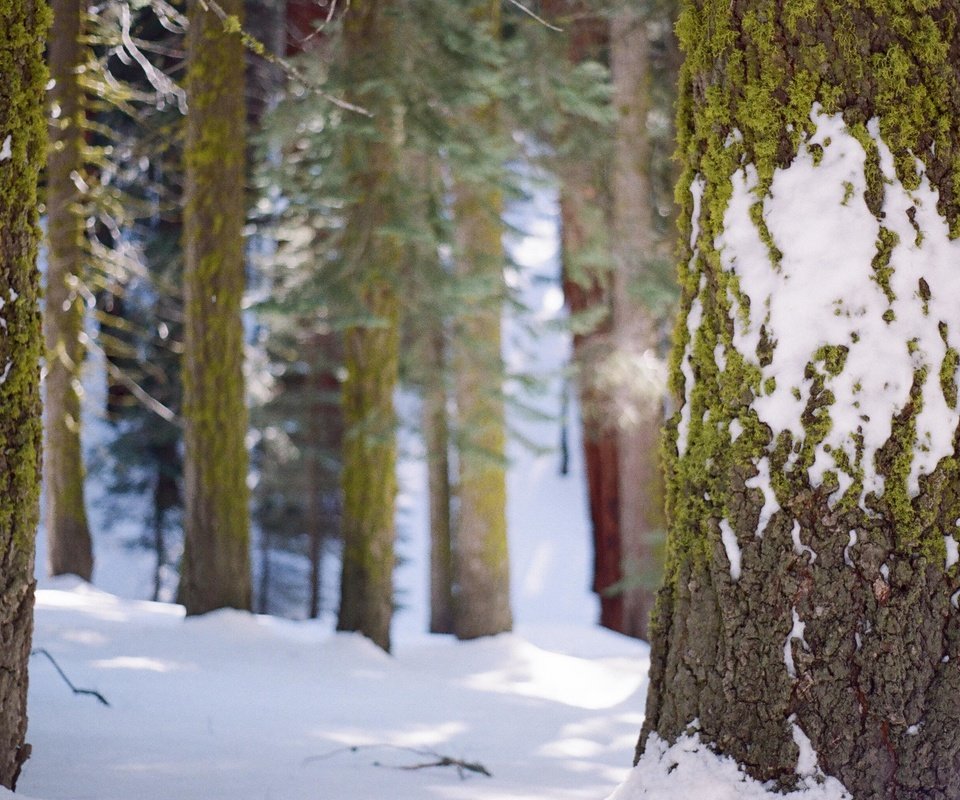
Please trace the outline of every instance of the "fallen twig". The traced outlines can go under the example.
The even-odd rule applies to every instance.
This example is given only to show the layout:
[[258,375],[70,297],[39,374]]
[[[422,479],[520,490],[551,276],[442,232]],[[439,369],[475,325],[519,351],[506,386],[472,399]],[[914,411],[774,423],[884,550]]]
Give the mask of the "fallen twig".
[[378,761],[372,762],[373,766],[392,769],[407,770],[417,770],[435,767],[455,767],[459,776],[462,781],[468,777],[466,773],[470,772],[479,774],[489,777],[493,777],[484,765],[478,762],[472,762],[443,755],[434,751],[387,744],[369,744],[367,745],[356,745],[338,748],[330,752],[304,759],[302,765],[321,760],[327,759],[345,752],[357,752],[362,749],[379,748],[385,748],[399,750],[434,759],[433,761],[406,765],[394,765],[384,764]]
[[105,706],[110,707],[109,703],[102,694],[95,690],[77,688],[71,681],[51,654],[46,650],[42,648],[36,648],[31,651],[30,655],[44,655],[54,667],[64,681],[73,692],[75,694],[81,694],[94,696]]

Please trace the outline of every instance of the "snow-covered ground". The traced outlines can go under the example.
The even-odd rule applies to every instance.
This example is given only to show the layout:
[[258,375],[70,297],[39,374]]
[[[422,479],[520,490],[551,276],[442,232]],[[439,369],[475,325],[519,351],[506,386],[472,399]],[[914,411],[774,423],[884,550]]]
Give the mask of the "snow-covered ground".
[[[39,541],[35,645],[50,652],[76,686],[101,692],[110,707],[87,695],[74,695],[44,655],[31,659],[28,741],[34,746],[15,796],[0,788],[0,797],[70,800],[530,800],[536,798],[609,800],[774,799],[757,783],[745,779],[733,762],[716,758],[691,737],[670,748],[657,742],[637,769],[630,769],[645,704],[648,646],[596,627],[597,601],[588,590],[591,558],[581,455],[576,426],[571,427],[569,475],[559,475],[557,454],[512,446],[508,506],[515,633],[464,643],[427,634],[425,475],[415,441],[404,441],[398,520],[403,533],[397,582],[401,606],[394,623],[394,655],[388,656],[358,635],[335,634],[332,614],[308,623],[227,610],[186,620],[179,605],[146,602],[153,584],[150,557],[127,544],[143,515],[133,507],[110,536],[103,535],[102,521],[117,509],[101,503],[102,487],[90,487],[97,560],[95,588],[74,578],[51,580],[44,578],[45,544]],[[550,323],[560,311],[552,203],[540,192],[522,222],[530,235],[514,242],[513,256],[524,268],[512,277],[549,332],[534,362],[516,322],[505,325],[509,365],[554,375],[553,390],[539,399],[543,410],[559,414],[559,371],[568,342]],[[559,442],[559,422],[513,416],[526,437],[548,447]],[[843,800],[838,786],[811,781],[803,800]]]

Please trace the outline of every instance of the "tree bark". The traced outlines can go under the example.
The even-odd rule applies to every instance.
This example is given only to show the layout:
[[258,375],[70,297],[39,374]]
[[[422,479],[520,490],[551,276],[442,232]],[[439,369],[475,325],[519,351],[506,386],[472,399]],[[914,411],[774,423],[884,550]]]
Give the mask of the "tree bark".
[[[187,86],[190,110],[187,120],[184,240],[185,251],[184,432],[185,451],[184,474],[185,500],[184,547],[179,596],[189,615],[224,607],[251,608],[246,435],[247,421],[242,370],[243,350],[241,303],[244,286],[243,227],[245,219],[244,52],[240,36],[226,31],[215,13],[196,0],[190,4]],[[243,0],[230,0],[220,3],[228,15],[242,16]]]
[[[454,209],[457,276],[480,287],[480,294],[458,321],[453,353],[454,389],[457,407],[459,459],[458,508],[454,548],[456,593],[454,608],[454,630],[458,639],[470,639],[512,630],[506,512],[506,442],[501,345],[501,324],[503,293],[502,197],[498,188],[460,180],[456,188]],[[479,24],[489,26],[496,36],[500,26],[499,1],[476,3],[472,11]],[[476,124],[486,126],[493,135],[498,129],[496,105],[488,104],[475,110]]]
[[[835,0],[790,4],[751,0],[719,4],[692,0],[686,3],[677,29],[686,54],[679,107],[683,247],[680,274],[683,296],[670,375],[679,410],[669,423],[665,453],[669,523],[667,577],[656,604],[647,714],[637,751],[641,756],[651,733],[672,741],[693,726],[714,749],[735,759],[754,777],[788,789],[821,773],[838,778],[855,798],[960,799],[960,627],[957,546],[960,493],[957,395],[960,331],[954,280],[960,236],[960,45],[955,35],[958,2],[851,4]],[[800,751],[807,740],[818,758],[814,766]]]
[[38,223],[37,180],[45,156],[46,136],[43,102],[47,73],[43,58],[50,18],[46,4],[37,0],[0,0],[0,101],[0,319],[0,462],[0,674],[0,786],[14,788],[23,763],[29,756],[30,746],[26,744],[28,663],[33,627],[35,537],[39,511],[40,459],[42,432],[39,387],[39,363],[43,345],[39,307],[39,276],[36,263],[40,231]]
[[443,324],[442,319],[433,319],[423,337],[423,347],[426,370],[423,391],[423,429],[428,475],[430,543],[430,614],[429,629],[431,633],[454,633],[452,525],[451,514],[450,443],[446,380],[447,370]]
[[44,408],[45,450],[44,468],[48,569],[51,575],[76,574],[89,582],[93,568],[93,554],[84,501],[84,474],[81,445],[80,381],[84,350],[81,340],[84,312],[80,288],[84,275],[84,225],[78,181],[83,172],[83,109],[79,73],[83,60],[83,46],[80,41],[83,11],[78,0],[53,0],[54,23],[49,44],[49,70],[54,83],[49,97],[53,109],[47,167],[47,217],[49,246],[43,323],[46,342],[46,366]]
[[392,399],[399,380],[399,341],[400,307],[398,285],[403,250],[395,237],[382,233],[383,227],[400,219],[400,204],[395,179],[403,137],[402,115],[384,85],[398,64],[393,24],[394,4],[389,0],[362,0],[352,3],[344,19],[343,48],[353,84],[349,99],[374,114],[363,134],[351,137],[344,147],[344,162],[349,179],[348,192],[352,200],[348,208],[341,249],[350,269],[355,271],[359,301],[373,324],[351,326],[344,335],[346,378],[343,385],[344,436],[342,470],[343,504],[343,549],[338,630],[360,632],[389,652],[393,601],[396,477],[395,413]]
[[617,373],[629,371],[615,386],[617,413],[618,488],[621,571],[626,579],[623,594],[622,633],[647,640],[656,585],[662,573],[663,496],[659,452],[663,389],[658,378],[656,315],[640,299],[639,292],[650,262],[656,257],[659,244],[655,233],[648,118],[651,102],[650,56],[646,21],[636,12],[622,9],[610,21],[610,56],[613,87],[613,104],[617,111],[611,178],[611,248],[614,264],[612,299],[613,313],[613,334],[618,361],[624,366]]

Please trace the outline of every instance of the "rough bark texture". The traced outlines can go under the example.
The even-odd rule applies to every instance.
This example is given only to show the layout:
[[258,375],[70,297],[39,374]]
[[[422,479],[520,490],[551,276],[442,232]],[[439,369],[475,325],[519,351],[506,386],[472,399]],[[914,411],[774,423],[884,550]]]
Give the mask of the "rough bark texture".
[[39,363],[42,346],[41,322],[38,305],[39,283],[36,261],[40,234],[37,209],[37,177],[45,157],[46,132],[42,104],[47,74],[43,59],[49,16],[46,4],[35,0],[1,0],[0,9],[0,147],[0,317],[3,321],[0,341],[0,567],[0,785],[13,788],[30,748],[24,741],[27,725],[27,669],[32,633],[34,590],[34,548],[39,509],[41,427],[39,385]]
[[45,448],[44,472],[45,492],[45,525],[48,553],[48,568],[50,575],[75,574],[89,581],[93,571],[93,554],[84,501],[84,475],[80,435],[80,375],[84,353],[80,339],[83,326],[84,303],[79,291],[84,269],[83,218],[78,203],[82,200],[72,174],[83,174],[83,112],[78,70],[83,61],[83,47],[80,41],[82,12],[79,0],[54,0],[51,7],[54,15],[48,60],[53,86],[49,95],[52,110],[47,168],[47,219],[49,244],[43,325],[46,343],[46,366],[44,408]]
[[[683,206],[682,305],[671,376],[682,411],[672,420],[666,448],[669,527],[667,578],[655,610],[650,692],[638,756],[652,731],[672,741],[697,719],[701,737],[745,766],[754,777],[788,787],[797,782],[797,728],[810,739],[824,773],[837,777],[857,799],[956,800],[960,795],[960,621],[955,602],[960,581],[956,564],[945,569],[944,535],[957,533],[960,487],[956,451],[919,479],[919,494],[908,492],[907,472],[921,449],[914,423],[924,403],[924,368],[917,368],[907,404],[892,412],[890,436],[873,461],[884,488],[859,496],[865,466],[841,462],[818,483],[810,478],[815,449],[831,429],[830,407],[849,398],[834,397],[830,387],[845,366],[842,343],[826,341],[808,356],[807,381],[796,399],[806,404],[801,438],[760,421],[756,401],[776,388],[760,382],[762,370],[776,352],[777,340],[761,332],[757,353],[738,353],[732,341],[746,288],[724,271],[716,246],[739,165],[752,164],[757,177],[755,225],[769,248],[770,271],[778,270],[777,243],[765,228],[763,200],[777,171],[791,166],[812,134],[811,108],[818,102],[825,114],[839,114],[866,154],[866,191],[858,198],[880,222],[898,212],[884,205],[894,181],[880,173],[876,130],[892,153],[898,182],[911,191],[921,185],[920,168],[939,195],[936,206],[954,238],[960,233],[960,39],[957,34],[960,3],[816,0],[785,4],[771,0],[690,0],[677,27],[686,55],[679,109],[680,154],[686,169],[677,195]],[[940,371],[944,397],[956,407],[956,353],[949,350]],[[879,242],[875,281],[899,268]],[[731,536],[742,556],[739,580],[731,575]],[[910,369],[915,352],[906,340],[901,357]],[[944,340],[960,319],[941,319]],[[853,479],[851,490],[839,492],[838,475]],[[778,510],[762,517],[771,491]],[[702,199],[689,190],[702,180]],[[877,359],[877,371],[893,367]]]
[[[242,230],[245,218],[244,53],[240,36],[224,32],[224,24],[198,0],[190,4],[187,89],[190,107],[185,151],[186,170],[185,245],[184,440],[185,537],[179,596],[189,615],[224,607],[249,609],[251,601],[246,435],[247,421],[242,370],[243,340],[241,313],[244,273]],[[242,16],[242,0],[220,3],[229,15]]]
[[369,127],[346,143],[344,157],[353,201],[348,209],[342,249],[350,268],[355,271],[360,302],[373,323],[348,329],[345,336],[346,378],[343,385],[343,409],[345,428],[342,469],[343,501],[343,552],[338,630],[360,632],[384,649],[389,651],[393,596],[396,478],[395,415],[392,398],[398,383],[400,304],[396,286],[403,257],[400,243],[381,229],[398,219],[400,199],[394,182],[403,135],[402,118],[384,86],[396,64],[391,0],[362,0],[352,3],[344,19],[343,47],[354,88],[349,99],[374,113]]

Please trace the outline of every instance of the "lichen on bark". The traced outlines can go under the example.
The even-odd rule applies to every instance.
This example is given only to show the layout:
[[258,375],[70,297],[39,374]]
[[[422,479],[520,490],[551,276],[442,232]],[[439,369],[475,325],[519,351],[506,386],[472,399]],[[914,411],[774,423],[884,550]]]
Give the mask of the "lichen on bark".
[[[955,569],[946,570],[944,536],[957,530],[956,342],[949,338],[958,316],[938,302],[935,246],[951,253],[960,230],[960,79],[956,30],[960,4],[935,0],[809,0],[785,5],[769,0],[690,0],[677,27],[686,56],[678,109],[679,153],[685,169],[678,188],[683,236],[680,276],[683,293],[670,378],[681,409],[669,424],[665,445],[669,524],[668,577],[656,604],[649,702],[637,756],[651,731],[673,740],[696,718],[703,739],[741,763],[754,776],[788,789],[799,781],[792,721],[810,738],[824,773],[837,777],[855,797],[960,799],[960,715],[952,699],[960,689],[960,622],[951,598],[960,586]],[[852,208],[871,221],[877,238],[853,261],[835,263],[836,274],[861,275],[834,306],[848,336],[843,340],[808,335],[791,372],[781,370],[784,348],[797,341],[774,307],[787,282],[815,274],[818,264],[796,262],[775,213],[789,193],[787,175],[828,174],[840,155],[847,157],[850,177],[837,181],[833,204],[804,211],[810,231]],[[880,413],[850,363],[881,336],[876,331],[897,331],[899,346],[877,354],[868,382],[889,371],[900,392]],[[742,564],[734,580],[720,523],[732,529]],[[735,263],[745,235],[766,255],[750,264]],[[945,442],[929,430],[930,412],[944,408]],[[793,328],[815,317],[797,292]],[[770,398],[794,404],[796,418],[778,416]],[[860,315],[856,294],[880,297]],[[777,288],[764,295],[756,283],[767,279]],[[793,636],[795,619],[804,623],[803,641]],[[926,334],[925,338],[908,332],[915,319]],[[853,252],[839,239],[836,253]]]
[[0,141],[0,319],[4,320],[0,334],[0,523],[0,562],[3,566],[0,599],[0,785],[13,788],[30,748],[24,741],[27,727],[27,668],[32,636],[35,538],[39,509],[41,436],[39,370],[42,341],[39,307],[39,274],[36,266],[40,231],[38,223],[37,178],[45,157],[46,133],[42,102],[47,76],[43,55],[50,18],[47,4],[41,0],[0,0]]
[[[251,597],[246,435],[247,419],[242,368],[244,342],[240,308],[244,288],[243,227],[245,219],[245,153],[244,52],[240,36],[226,31],[218,16],[199,0],[190,3],[187,90],[189,105],[185,151],[186,180],[184,224],[185,271],[184,276],[185,335],[183,365],[184,403],[184,549],[179,596],[189,615],[224,607],[250,609]],[[241,14],[243,0],[229,0],[220,4],[227,14]]]

